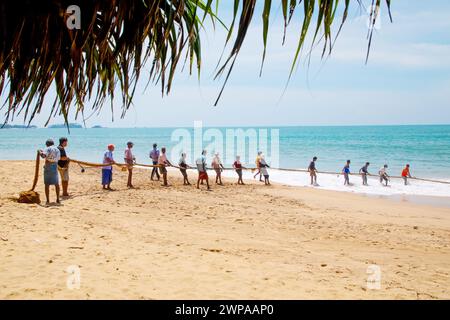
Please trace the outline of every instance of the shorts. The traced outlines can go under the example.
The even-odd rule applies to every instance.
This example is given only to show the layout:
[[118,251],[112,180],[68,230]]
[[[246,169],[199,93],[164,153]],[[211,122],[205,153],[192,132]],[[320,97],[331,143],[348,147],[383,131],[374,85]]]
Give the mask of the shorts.
[[221,175],[222,170],[220,168],[216,168],[214,169],[217,175]]
[[63,168],[58,166],[58,170],[61,177],[61,179],[64,183],[65,182],[69,181],[69,168],[67,167]]
[[159,168],[160,174],[164,174],[167,173],[167,170],[165,166],[163,165],[162,164]]
[[242,169],[236,169],[236,173],[238,174],[239,178],[242,178]]
[[57,163],[52,163],[50,164],[46,164],[44,167],[44,184],[47,185],[59,185],[58,171],[57,167]]
[[310,176],[312,177],[316,176],[316,172],[314,171],[310,171]]
[[202,171],[204,172],[199,172],[199,179],[204,180],[204,179],[208,179],[208,175],[206,171]]
[[127,169],[130,171],[134,170],[133,169],[133,163],[131,163],[127,162],[126,165]]
[[189,176],[187,176],[187,172],[186,169],[180,169],[180,171],[185,179],[186,178]]
[[112,170],[110,169],[102,169],[102,185],[107,185],[111,183],[112,181]]

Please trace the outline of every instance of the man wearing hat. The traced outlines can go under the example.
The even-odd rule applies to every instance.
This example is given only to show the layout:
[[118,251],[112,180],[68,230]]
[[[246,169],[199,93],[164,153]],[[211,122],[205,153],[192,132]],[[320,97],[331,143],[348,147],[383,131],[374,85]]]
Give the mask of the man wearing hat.
[[110,186],[110,185],[112,181],[112,164],[114,164],[113,152],[115,148],[114,144],[110,144],[107,148],[109,149],[105,152],[103,159],[103,164],[107,164],[109,166],[104,166],[102,169],[102,181],[103,189],[108,190],[112,190]]

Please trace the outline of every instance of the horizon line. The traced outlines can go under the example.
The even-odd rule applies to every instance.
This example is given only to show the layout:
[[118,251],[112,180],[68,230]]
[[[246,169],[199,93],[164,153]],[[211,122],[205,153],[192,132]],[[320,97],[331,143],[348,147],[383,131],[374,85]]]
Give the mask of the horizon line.
[[[275,124],[267,125],[221,125],[213,126],[215,125],[202,126],[205,128],[237,128],[241,127],[245,128],[258,127],[283,127],[287,128],[304,127],[382,127],[417,126],[450,126],[450,123],[438,123],[422,124],[412,123],[410,124],[341,124],[329,124],[331,125],[323,124],[318,124],[280,125]],[[100,125],[93,125],[88,127],[78,123],[72,123],[70,124],[83,126],[81,128],[77,128],[69,127],[69,129],[157,129],[178,128],[193,128],[193,126],[186,125],[176,126],[131,126],[115,127],[111,127]],[[46,127],[41,127],[37,125],[31,125],[27,126],[23,125],[25,127],[18,128],[14,128],[0,127],[0,129],[67,129],[67,127],[54,128]],[[11,124],[11,126],[23,126],[15,123],[15,125]],[[64,124],[55,124],[53,125],[60,126]],[[93,128],[96,126],[100,126],[99,128]]]

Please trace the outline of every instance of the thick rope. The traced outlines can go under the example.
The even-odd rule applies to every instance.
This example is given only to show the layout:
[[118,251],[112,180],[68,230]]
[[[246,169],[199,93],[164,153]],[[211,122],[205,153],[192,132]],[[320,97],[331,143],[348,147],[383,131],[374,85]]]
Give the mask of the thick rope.
[[[422,181],[436,183],[446,184],[450,184],[450,182],[448,181],[437,180],[413,177],[408,177],[408,179]],[[310,172],[306,169],[295,169],[277,168],[273,168],[273,169],[282,171],[303,172]],[[338,175],[343,174],[338,172],[321,171],[317,171],[317,173],[323,174]],[[403,178],[402,176],[388,176],[388,178],[400,179],[404,179]],[[350,175],[356,176],[360,176],[363,174],[359,173],[350,173]],[[371,174],[367,174],[368,176],[375,177],[379,177],[379,175]]]
[[36,187],[38,181],[39,173],[40,155],[39,151],[37,151],[37,153],[35,163],[35,173],[32,188],[28,191],[34,191],[34,190]]
[[[104,167],[112,165],[110,164],[101,164],[82,161],[72,159],[69,161],[76,163],[87,166],[92,167]],[[450,185],[449,181],[436,180],[432,179],[428,179],[413,177],[408,178],[408,179],[435,183],[448,184]],[[272,168],[272,169],[281,171],[296,172],[300,172],[309,173],[308,169],[301,169],[279,168]],[[133,165],[133,167],[152,168],[158,168],[164,165],[157,165],[139,164],[137,163]],[[197,170],[197,166],[190,166],[186,168],[182,168],[178,166],[173,165],[166,167],[171,167],[179,169],[193,170]],[[321,171],[317,171],[318,174],[340,175],[343,173],[339,172]],[[115,163],[115,165],[122,168],[129,166],[127,164],[119,163]],[[243,167],[242,170],[250,170],[253,172],[260,168],[251,168]],[[399,176],[389,176],[389,178],[402,179],[404,177]],[[237,170],[234,168],[221,168],[224,170]],[[349,173],[352,175],[360,176],[363,174],[357,173]],[[378,177],[378,175],[368,174],[368,176],[374,177]],[[214,168],[207,167],[206,170],[214,170]]]
[[119,167],[128,166],[125,164],[116,163],[112,164],[102,164],[94,163],[83,161],[78,160],[74,159],[70,159],[70,162],[76,163],[83,166],[92,167],[105,167],[113,165],[115,165]]

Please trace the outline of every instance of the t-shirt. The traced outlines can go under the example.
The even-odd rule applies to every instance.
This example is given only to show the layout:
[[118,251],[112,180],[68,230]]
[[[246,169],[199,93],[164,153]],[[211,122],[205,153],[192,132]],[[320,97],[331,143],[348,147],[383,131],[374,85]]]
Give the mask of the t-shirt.
[[268,174],[267,166],[268,168],[268,166],[264,159],[261,158],[260,161],[260,171],[262,175],[267,176]]
[[186,169],[187,167],[187,166],[186,162],[184,158],[180,158],[179,163],[178,163],[180,168]]
[[311,162],[309,166],[309,170],[312,171],[316,170],[315,163],[316,162],[312,161]]
[[150,159],[151,157],[152,161],[157,162],[159,158],[160,154],[160,151],[157,149],[153,149],[150,153]]
[[259,156],[257,156],[255,162],[256,167],[259,168],[260,167],[260,163],[261,157]]
[[134,158],[134,156],[133,156],[131,148],[127,148],[125,151],[125,155],[124,157],[127,163],[130,164],[133,162]]
[[[107,164],[112,162],[110,161],[113,161],[113,152],[108,150],[108,151],[105,152],[103,159],[103,164]],[[106,166],[102,168],[104,169],[109,170],[112,170],[112,166]],[[108,159],[109,157],[109,161]]]
[[212,167],[216,169],[220,168],[221,162],[220,158],[216,157],[214,157],[212,163]]
[[163,165],[167,164],[167,158],[165,153],[161,153],[158,159],[158,164]]
[[362,167],[361,170],[363,173],[367,174],[368,172],[368,166],[366,165]]
[[[68,164],[69,161],[67,160],[59,160],[58,162],[58,166],[62,168],[65,168]],[[60,146],[56,147],[59,149],[60,153],[60,157],[67,157],[66,152],[64,147]]]
[[347,174],[350,174],[350,168],[347,164],[343,169],[343,172]]
[[203,155],[197,159],[196,162],[197,168],[199,172],[205,172],[206,164],[206,156]]
[[236,161],[235,161],[233,165],[236,169],[241,169],[242,168],[242,164],[240,162]]
[[380,168],[379,173],[380,175],[384,175],[388,172],[385,172],[388,170],[384,167],[381,167],[383,168]]
[[410,175],[409,168],[404,168],[402,172],[402,177],[408,177]]
[[60,151],[57,147],[53,146],[49,146],[44,149],[43,152],[46,156],[46,160],[49,162],[54,163],[58,162],[60,158]]

